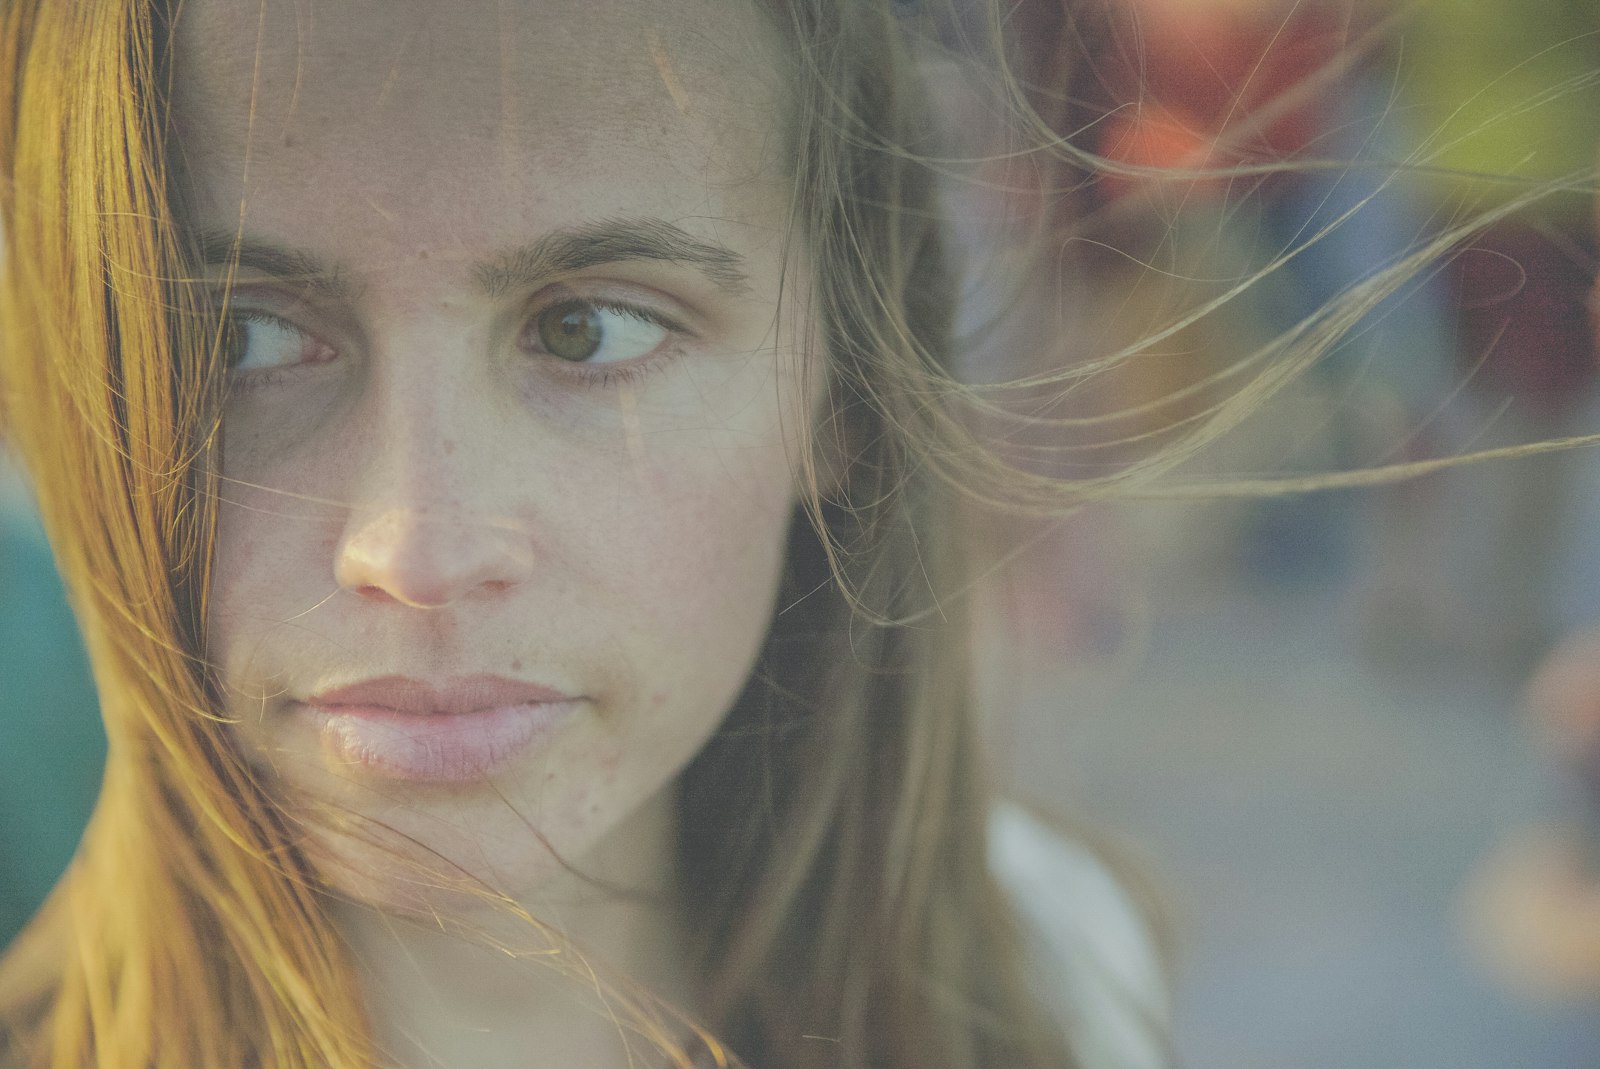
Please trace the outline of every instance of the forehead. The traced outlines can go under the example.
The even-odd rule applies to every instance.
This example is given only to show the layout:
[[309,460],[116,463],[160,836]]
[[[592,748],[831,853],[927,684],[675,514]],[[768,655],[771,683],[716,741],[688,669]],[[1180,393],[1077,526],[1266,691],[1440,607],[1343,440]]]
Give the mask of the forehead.
[[773,35],[752,4],[739,0],[193,0],[181,3],[174,33],[179,150],[202,216],[236,226],[243,203],[247,226],[291,213],[299,231],[349,226],[357,215],[370,234],[396,239],[415,233],[420,220],[433,220],[465,242],[496,236],[530,216],[565,221],[611,215],[749,215],[770,202],[780,168]]

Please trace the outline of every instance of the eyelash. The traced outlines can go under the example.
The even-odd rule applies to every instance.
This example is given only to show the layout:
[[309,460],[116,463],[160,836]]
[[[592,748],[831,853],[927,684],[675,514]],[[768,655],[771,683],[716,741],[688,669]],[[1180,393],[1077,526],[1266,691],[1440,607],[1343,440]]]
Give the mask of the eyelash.
[[[287,367],[260,369],[253,371],[238,372],[231,368],[225,368],[230,390],[238,392],[251,391],[278,384],[289,378],[301,365],[292,365]],[[302,333],[311,334],[289,318],[262,309],[246,308],[229,311],[227,317],[232,323],[256,323],[281,325]]]
[[585,375],[595,387],[605,389],[638,382],[653,373],[666,363],[674,353],[669,351],[665,351],[630,364],[611,364],[593,365],[594,370],[587,372],[578,371],[586,365],[572,365],[571,373]]
[[[573,378],[602,389],[638,382],[666,365],[680,352],[682,339],[693,334],[674,318],[642,305],[602,298],[578,298],[581,302],[597,309],[638,318],[661,327],[670,334],[656,352],[631,362],[590,364],[569,362],[549,354],[549,363],[556,373]],[[238,391],[254,390],[280,384],[293,376],[302,365],[230,373],[230,387]],[[228,318],[241,323],[255,322],[281,325],[302,333],[312,334],[291,319],[257,307],[229,311]],[[571,296],[544,303],[525,316],[524,325],[555,306],[572,301]]]
[[585,304],[597,309],[637,318],[658,326],[670,333],[656,352],[630,362],[596,364],[565,361],[558,357],[550,356],[556,374],[570,376],[602,389],[637,382],[667,365],[680,352],[682,339],[692,333],[673,318],[645,306],[604,298],[567,296],[543,303],[526,317],[525,323],[562,304],[576,302]]

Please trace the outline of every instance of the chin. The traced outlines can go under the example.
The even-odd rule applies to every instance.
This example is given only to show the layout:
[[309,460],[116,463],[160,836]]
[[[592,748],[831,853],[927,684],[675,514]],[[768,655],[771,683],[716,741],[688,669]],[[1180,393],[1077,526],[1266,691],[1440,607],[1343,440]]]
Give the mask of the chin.
[[380,816],[324,807],[328,816],[307,815],[302,848],[309,862],[333,896],[390,914],[425,917],[432,923],[444,915],[467,922],[505,914],[508,900],[535,912],[545,906],[566,906],[605,897],[618,887],[648,893],[663,891],[662,877],[671,871],[672,791],[664,790],[625,813],[609,812],[610,806],[558,820],[547,806],[520,812],[500,795],[433,809],[414,801],[389,807]]
[[502,908],[506,898],[521,899],[535,894],[562,871],[559,862],[540,846],[544,859],[520,858],[511,873],[486,864],[475,844],[457,841],[451,854],[405,832],[354,818],[349,829],[322,828],[310,831],[301,848],[326,889],[333,897],[393,915],[437,919],[442,915],[465,918]]

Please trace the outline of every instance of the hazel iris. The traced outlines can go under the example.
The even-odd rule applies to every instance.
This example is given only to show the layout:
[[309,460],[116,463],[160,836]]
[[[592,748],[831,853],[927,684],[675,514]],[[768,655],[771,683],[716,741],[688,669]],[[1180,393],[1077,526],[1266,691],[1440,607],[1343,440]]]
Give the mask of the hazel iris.
[[562,359],[574,362],[588,361],[599,349],[604,340],[605,330],[601,320],[602,311],[593,305],[583,302],[568,302],[553,306],[539,313],[535,321],[541,345],[550,353]]

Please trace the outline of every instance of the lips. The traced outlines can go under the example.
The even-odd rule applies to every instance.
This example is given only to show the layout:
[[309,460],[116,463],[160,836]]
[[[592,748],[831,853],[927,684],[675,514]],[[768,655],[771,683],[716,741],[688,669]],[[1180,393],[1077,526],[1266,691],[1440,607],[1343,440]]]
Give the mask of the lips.
[[358,772],[386,779],[459,784],[482,780],[509,767],[541,738],[548,738],[582,700],[544,685],[480,674],[435,683],[403,676],[380,677],[318,691],[296,708],[318,730],[325,753],[340,771]]
[[325,709],[336,707],[379,707],[415,716],[460,715],[511,705],[573,701],[571,696],[542,685],[489,675],[458,677],[441,685],[403,676],[380,677],[317,692],[307,700],[309,705]]

